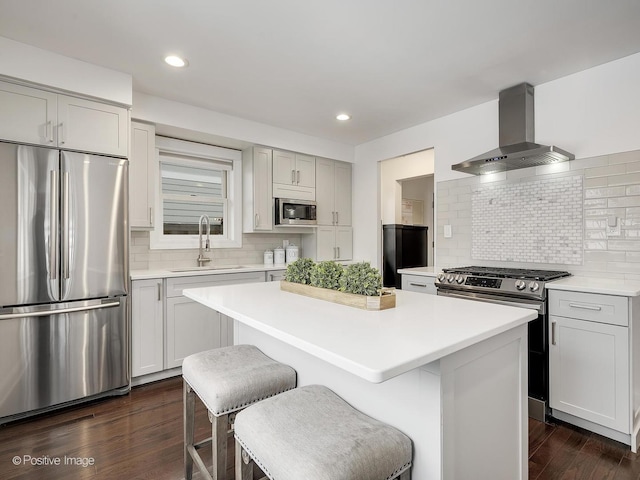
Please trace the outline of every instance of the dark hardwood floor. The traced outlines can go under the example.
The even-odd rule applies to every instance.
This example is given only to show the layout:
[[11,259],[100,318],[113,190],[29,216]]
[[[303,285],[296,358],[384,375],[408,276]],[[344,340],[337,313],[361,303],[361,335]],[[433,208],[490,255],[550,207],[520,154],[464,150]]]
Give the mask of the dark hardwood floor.
[[[92,402],[20,421],[0,427],[0,480],[19,479],[144,479],[175,480],[183,478],[182,421],[182,383],[179,377],[132,389],[129,395]],[[529,479],[534,480],[560,479],[565,480],[619,480],[640,479],[640,455],[633,454],[625,445],[565,424],[547,424],[529,420]],[[203,439],[209,435],[205,408],[199,403],[197,410],[197,439]],[[50,462],[60,458],[60,465],[31,465],[30,462]],[[93,465],[64,465],[66,456],[66,463],[84,461]]]

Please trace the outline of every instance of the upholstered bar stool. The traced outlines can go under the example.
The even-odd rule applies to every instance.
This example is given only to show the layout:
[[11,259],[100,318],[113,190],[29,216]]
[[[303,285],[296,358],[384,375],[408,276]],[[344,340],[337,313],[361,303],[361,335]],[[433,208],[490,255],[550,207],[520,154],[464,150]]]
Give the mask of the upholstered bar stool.
[[[227,461],[227,444],[236,412],[252,404],[294,388],[296,384],[296,373],[294,369],[268,357],[253,345],[237,345],[207,351],[191,355],[184,359],[182,367],[184,388],[183,406],[184,410],[184,441],[185,479],[190,480],[192,476],[194,463],[205,478],[216,480],[226,479]],[[194,445],[195,415],[195,398],[196,394],[207,408],[212,432],[212,437]],[[211,444],[213,459],[213,474],[209,473],[198,451]]]
[[254,462],[270,480],[279,480],[409,480],[412,458],[412,444],[408,437],[396,429],[370,417],[355,409],[328,388],[317,384],[298,388],[258,403],[238,413],[235,423],[236,453],[236,480],[252,480]]

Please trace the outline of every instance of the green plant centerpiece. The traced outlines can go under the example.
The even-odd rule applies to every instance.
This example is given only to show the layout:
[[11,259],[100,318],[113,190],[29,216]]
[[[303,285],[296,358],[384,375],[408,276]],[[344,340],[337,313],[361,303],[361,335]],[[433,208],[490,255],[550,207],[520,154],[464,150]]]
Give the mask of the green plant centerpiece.
[[311,278],[311,273],[315,266],[315,262],[309,258],[299,258],[287,266],[284,279],[289,282],[303,284],[310,284]]
[[344,270],[343,266],[333,261],[321,261],[312,268],[310,276],[310,285],[317,287],[338,290],[340,286],[340,280],[343,274]]
[[340,278],[340,282],[339,290],[345,292],[362,295],[371,296],[380,295],[380,291],[382,287],[382,280],[381,275],[378,269],[371,266],[369,262],[360,262],[348,266],[344,269],[344,273]]
[[284,278],[280,283],[280,289],[289,292],[335,303],[368,310],[382,310],[396,307],[396,296],[392,289],[382,290],[382,279],[379,271],[367,262],[356,263],[345,267],[334,261],[323,261],[316,263],[308,258],[301,258],[288,265]]

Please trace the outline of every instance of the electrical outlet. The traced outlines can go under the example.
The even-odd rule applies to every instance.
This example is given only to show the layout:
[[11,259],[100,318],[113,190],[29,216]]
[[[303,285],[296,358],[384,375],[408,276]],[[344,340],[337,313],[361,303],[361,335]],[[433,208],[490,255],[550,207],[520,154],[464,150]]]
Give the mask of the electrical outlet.
[[451,238],[452,236],[452,230],[451,225],[444,225],[444,237],[447,238]]
[[621,236],[621,223],[618,218],[614,215],[609,215],[607,219],[606,236]]
[[288,247],[290,242],[288,241],[290,240],[283,240],[283,248],[284,248]]
[[621,231],[620,222],[617,222],[615,226],[609,226],[609,224],[606,228],[606,234],[608,237],[611,236],[621,236]]

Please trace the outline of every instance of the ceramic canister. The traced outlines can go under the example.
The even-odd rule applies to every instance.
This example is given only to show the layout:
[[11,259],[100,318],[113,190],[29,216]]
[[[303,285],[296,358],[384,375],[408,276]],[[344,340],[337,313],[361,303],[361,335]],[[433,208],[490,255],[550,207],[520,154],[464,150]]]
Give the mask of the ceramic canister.
[[286,262],[289,263],[296,261],[299,257],[299,247],[294,245],[290,245],[286,247]]
[[264,252],[264,264],[269,265],[273,264],[274,262],[274,255],[273,251],[269,250],[268,250]]
[[285,251],[283,248],[279,247],[274,249],[274,264],[284,264],[285,262]]

